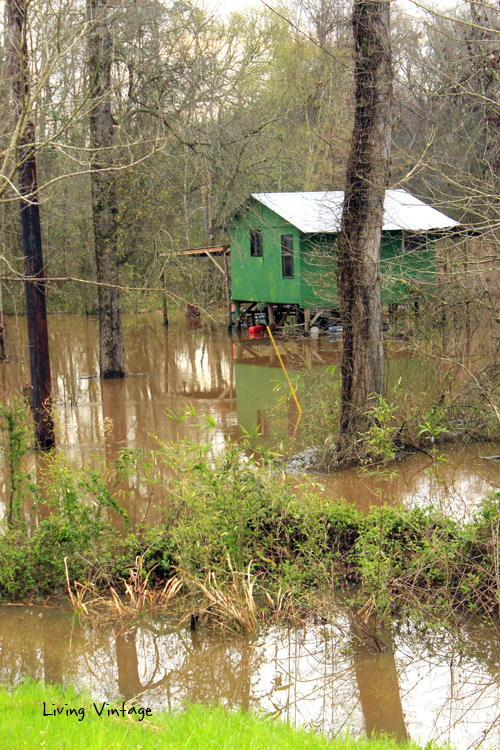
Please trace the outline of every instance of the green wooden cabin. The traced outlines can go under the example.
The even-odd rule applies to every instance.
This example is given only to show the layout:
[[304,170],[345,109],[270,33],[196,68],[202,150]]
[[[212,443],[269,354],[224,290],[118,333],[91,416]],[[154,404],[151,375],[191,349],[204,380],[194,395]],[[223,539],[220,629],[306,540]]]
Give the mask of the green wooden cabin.
[[[336,307],[337,303],[335,263],[335,245],[340,226],[343,198],[341,190],[333,192],[253,194],[233,217],[231,228],[231,259],[232,297],[239,307],[240,302],[259,302],[280,305],[295,305],[301,309]],[[397,302],[413,287],[425,281],[432,281],[435,276],[435,257],[434,248],[436,236],[455,227],[456,222],[403,190],[386,190],[381,252],[382,296],[384,302]]]

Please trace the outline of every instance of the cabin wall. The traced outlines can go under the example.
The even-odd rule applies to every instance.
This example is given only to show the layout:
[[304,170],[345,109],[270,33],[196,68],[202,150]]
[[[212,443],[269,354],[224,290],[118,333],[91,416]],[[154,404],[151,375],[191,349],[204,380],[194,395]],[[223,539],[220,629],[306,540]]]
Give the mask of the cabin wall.
[[[436,272],[434,235],[427,233],[427,250],[407,253],[403,248],[403,233],[399,231],[383,232],[381,252],[381,294],[383,303],[400,302],[421,284],[434,281]],[[301,244],[301,268],[302,272],[301,285],[302,307],[334,307],[338,305],[336,268],[336,237],[332,235],[316,235],[312,236],[302,235]]]
[[301,234],[301,308],[320,307],[334,307],[338,306],[337,287],[336,254],[336,235],[327,234],[319,235],[309,235]]
[[381,252],[382,302],[387,303],[400,302],[418,288],[423,283],[428,284],[435,281],[436,275],[435,246],[435,238],[433,234],[427,232],[427,249],[410,252],[404,252],[402,246],[402,231],[384,233]]
[[[236,217],[231,228],[231,257],[232,299],[240,301],[254,301],[279,304],[298,304],[301,308],[338,306],[335,246],[337,236],[330,234],[306,235],[260,203],[252,201],[242,213]],[[400,302],[424,282],[429,283],[435,279],[436,273],[434,235],[428,234],[427,250],[410,252],[403,252],[403,233],[399,231],[383,232],[381,253],[382,299],[384,303]],[[294,239],[294,279],[282,279],[281,234],[291,234]],[[250,256],[250,229],[262,231],[263,245],[263,257]]]
[[[299,230],[261,204],[252,203],[246,212],[236,218],[231,229],[231,257],[232,299],[242,301],[251,301],[270,302],[278,304],[301,304],[300,273]],[[294,239],[293,253],[294,257],[294,279],[282,279],[281,234],[291,234]],[[263,238],[263,257],[251,257],[250,252],[250,229],[261,229]]]

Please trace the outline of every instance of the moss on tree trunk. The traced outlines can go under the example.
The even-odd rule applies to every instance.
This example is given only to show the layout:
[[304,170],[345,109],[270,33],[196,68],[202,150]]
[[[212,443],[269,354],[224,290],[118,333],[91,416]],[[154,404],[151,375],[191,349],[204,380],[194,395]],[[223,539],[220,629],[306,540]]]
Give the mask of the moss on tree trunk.
[[340,452],[346,458],[356,457],[359,446],[359,437],[369,426],[368,412],[372,395],[383,394],[384,376],[384,363],[380,282],[380,246],[385,192],[389,174],[392,124],[392,94],[393,78],[390,36],[390,9],[388,0],[355,0],[353,12],[353,29],[355,53],[355,116],[347,168],[338,262],[339,275],[338,288],[344,335],[342,366],[342,404],[340,424]]

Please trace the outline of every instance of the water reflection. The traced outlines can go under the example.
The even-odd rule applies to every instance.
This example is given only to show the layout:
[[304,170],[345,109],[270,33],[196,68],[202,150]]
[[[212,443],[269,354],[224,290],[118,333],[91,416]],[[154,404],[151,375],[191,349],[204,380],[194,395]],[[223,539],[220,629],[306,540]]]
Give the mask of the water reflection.
[[[98,368],[97,320],[89,317],[58,315],[49,316],[49,325],[58,445],[75,463],[89,465],[99,458],[111,462],[122,448],[153,448],[158,440],[207,440],[213,453],[219,451],[227,441],[258,428],[260,444],[269,447],[274,445],[272,411],[275,407],[278,387],[287,388],[285,377],[271,342],[267,338],[255,340],[230,338],[224,326],[206,325],[189,331],[183,320],[165,329],[160,314],[124,316],[126,379],[115,381],[100,381],[96,376]],[[500,486],[500,462],[483,460],[482,456],[500,453],[500,446],[491,444],[442,449],[446,460],[437,471],[428,457],[422,454],[408,456],[398,465],[394,478],[382,483],[350,470],[319,479],[331,497],[341,497],[363,509],[384,502],[433,504],[458,517],[463,517],[480,497]],[[409,357],[410,352],[403,343],[391,344],[386,365],[386,386],[391,387],[401,378],[409,392],[431,394],[451,371],[449,361]],[[29,380],[24,319],[8,318],[6,344],[10,362],[0,365],[0,400],[10,400]],[[340,362],[341,342],[322,339],[279,340],[278,345],[287,370],[299,373],[305,362],[323,368]],[[135,491],[130,493],[129,510],[133,519],[154,518],[152,509],[162,498],[143,497]],[[282,423],[292,434],[298,419],[293,399],[284,400]],[[182,413],[189,404],[198,414],[181,422],[170,417]],[[200,429],[204,413],[216,423],[213,430]]]
[[112,626],[92,627],[74,622],[71,613],[25,606],[0,608],[0,682],[13,685],[24,677],[89,688],[98,700],[128,699],[142,693],[142,702],[154,709],[175,707],[186,701],[225,705],[230,708],[258,709],[294,723],[312,726],[331,735],[349,731],[355,734],[385,732],[403,740],[409,738],[423,744],[433,740],[442,743],[448,741],[458,748],[474,746],[495,747],[500,740],[499,715],[499,644],[490,642],[490,634],[480,630],[467,632],[468,643],[460,645],[444,630],[431,636],[415,631],[382,636],[388,648],[380,654],[367,649],[347,623],[341,620],[333,626],[291,628],[269,627],[256,636],[228,636],[224,638],[210,631],[193,632],[176,626],[168,618],[143,621],[120,630]]
[[498,443],[478,443],[465,446],[443,445],[439,451],[444,461],[437,467],[430,457],[420,454],[410,454],[397,463],[390,479],[379,481],[355,471],[341,471],[320,479],[330,496],[343,498],[366,511],[375,504],[399,502],[405,507],[416,505],[423,507],[433,506],[447,515],[460,519],[467,519],[473,511],[478,501],[490,492],[500,489],[500,462],[495,460],[485,460],[485,456],[497,455],[500,451]]
[[[424,634],[384,635],[388,650],[376,654],[364,647],[348,623],[299,630],[271,628],[256,637],[218,639],[214,634],[178,629],[169,620],[144,621],[124,631],[111,627],[92,628],[74,623],[70,615],[53,610],[22,607],[0,607],[0,680],[10,684],[24,677],[89,687],[97,698],[130,697],[144,692],[144,701],[153,707],[173,707],[185,700],[261,709],[294,722],[311,725],[326,732],[387,732],[401,739],[448,741],[465,748],[483,741],[498,747],[500,651],[488,632],[471,633],[469,648],[457,647],[445,631],[430,642]],[[97,320],[70,316],[49,317],[58,445],[75,463],[113,462],[121,448],[152,448],[159,440],[208,440],[212,451],[218,452],[228,438],[235,439],[258,424],[261,444],[273,445],[269,412],[276,399],[276,386],[286,382],[277,357],[268,340],[231,340],[223,327],[207,326],[188,331],[183,323],[164,329],[160,315],[124,316],[126,379],[101,382],[97,377]],[[382,502],[431,503],[456,516],[465,516],[478,498],[500,486],[499,463],[482,458],[500,452],[495,444],[443,449],[447,460],[437,471],[426,455],[408,456],[390,482],[378,483],[351,470],[320,478],[325,491],[364,508]],[[23,321],[8,320],[6,343],[11,362],[0,366],[0,399],[9,401],[29,379]],[[387,366],[388,385],[403,377],[408,388],[430,391],[446,373],[444,364],[410,359],[403,346],[392,351]],[[305,362],[323,367],[339,363],[340,343],[321,339],[278,342],[287,369],[298,372]],[[155,518],[150,509],[162,498],[141,496],[136,489],[125,484],[127,509],[134,524]],[[198,416],[180,422],[167,416],[181,412],[188,405],[194,405]],[[216,426],[209,434],[198,426],[204,413],[212,416]],[[30,467],[39,481],[45,458],[36,454]],[[291,401],[283,417],[293,428],[296,418]],[[6,476],[2,471],[0,491],[5,498]]]
[[365,723],[365,731],[368,736],[384,733],[393,735],[398,741],[403,742],[409,740],[401,700],[398,676],[395,662],[393,637],[391,633],[385,632],[384,638],[386,649],[381,652],[370,652],[364,647],[354,627],[352,645],[354,670],[359,691],[359,696]]

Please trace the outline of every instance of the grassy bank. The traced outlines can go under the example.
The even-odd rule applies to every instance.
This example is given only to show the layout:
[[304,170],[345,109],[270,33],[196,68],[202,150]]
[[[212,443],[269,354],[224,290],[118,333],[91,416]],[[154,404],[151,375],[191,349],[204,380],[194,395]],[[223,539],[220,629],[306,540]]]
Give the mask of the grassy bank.
[[[304,485],[297,495],[270,454],[256,462],[244,445],[228,445],[216,461],[210,456],[208,447],[196,444],[161,444],[151,453],[125,451],[115,465],[95,472],[70,466],[62,455],[56,457],[38,485],[22,468],[22,439],[13,431],[9,506],[4,531],[0,538],[0,600],[9,601],[46,598],[69,593],[76,609],[102,593],[126,594],[129,608],[117,614],[136,612],[153,602],[166,606],[176,595],[192,592],[210,606],[211,619],[231,620],[248,631],[256,628],[260,616],[282,610],[285,602],[316,601],[322,592],[342,594],[343,600],[364,612],[390,616],[400,613],[443,617],[467,611],[488,619],[497,618],[500,599],[499,548],[500,492],[487,497],[469,522],[452,521],[432,508],[407,510],[391,507],[375,508],[366,515],[343,503],[322,499],[313,486]],[[131,527],[118,505],[117,482],[125,480],[132,489],[146,497],[154,490],[162,505],[162,522],[156,527]],[[124,516],[125,531],[116,531],[116,512]],[[258,590],[264,607],[255,605]]]
[[[198,705],[171,713],[161,713],[151,710],[153,715],[141,720],[139,713],[107,716],[109,706],[105,706],[100,717],[95,709],[102,710],[102,702],[78,695],[72,689],[64,691],[60,687],[29,684],[10,690],[0,689],[0,748],[35,748],[42,747],[60,750],[101,750],[105,748],[155,750],[200,750],[211,746],[230,750],[349,750],[396,750],[399,746],[390,739],[355,740],[350,738],[329,740],[324,736],[292,728],[278,720],[272,720],[241,713],[232,714],[221,708],[209,708]],[[52,715],[57,709],[62,709],[61,715],[44,716],[44,711]],[[125,711],[132,711],[132,704],[125,704]],[[119,703],[110,707],[121,709],[123,704]],[[407,745],[408,749],[417,749],[417,745]]]

